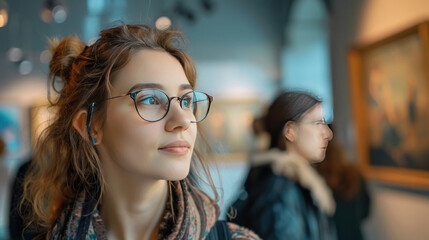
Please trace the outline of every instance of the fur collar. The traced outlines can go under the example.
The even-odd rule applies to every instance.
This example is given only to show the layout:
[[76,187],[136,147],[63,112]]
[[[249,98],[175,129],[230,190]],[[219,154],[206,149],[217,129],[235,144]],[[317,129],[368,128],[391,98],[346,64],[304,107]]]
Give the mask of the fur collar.
[[251,164],[255,166],[265,164],[270,164],[274,173],[278,174],[295,181],[310,191],[314,204],[323,212],[331,216],[335,213],[335,201],[331,190],[328,186],[325,181],[309,163],[307,160],[296,154],[285,151],[281,151],[277,149],[273,149],[268,151],[260,153],[253,153],[249,159]]

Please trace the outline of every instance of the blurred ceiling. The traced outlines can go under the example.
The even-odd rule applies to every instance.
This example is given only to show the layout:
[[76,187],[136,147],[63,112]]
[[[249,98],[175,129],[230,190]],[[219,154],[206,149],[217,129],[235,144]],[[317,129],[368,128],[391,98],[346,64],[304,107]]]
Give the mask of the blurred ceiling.
[[[174,26],[182,30],[191,43],[190,52],[198,58],[210,57],[215,58],[228,57],[233,58],[239,51],[243,52],[262,41],[269,42],[278,50],[285,42],[285,32],[298,0],[236,0],[232,1],[224,0],[82,0],[0,0],[0,12],[3,2],[7,4],[8,21],[6,26],[0,28],[0,70],[8,69],[11,61],[15,61],[22,65],[22,60],[28,60],[34,64],[33,68],[39,68],[46,73],[49,57],[45,51],[48,37],[62,37],[75,34],[88,43],[95,40],[100,30],[122,22],[131,23],[141,23],[153,25],[160,16],[169,16]],[[329,12],[332,0],[320,0]],[[24,73],[32,71],[27,69],[30,66],[24,64]],[[229,51],[225,45],[229,45],[237,51]],[[216,48],[222,48],[226,51],[220,51]]]

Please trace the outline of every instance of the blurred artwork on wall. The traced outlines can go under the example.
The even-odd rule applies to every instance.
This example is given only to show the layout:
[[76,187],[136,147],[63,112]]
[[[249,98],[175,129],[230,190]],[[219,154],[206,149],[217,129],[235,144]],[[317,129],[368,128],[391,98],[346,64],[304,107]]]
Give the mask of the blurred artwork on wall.
[[372,44],[355,48],[350,52],[349,57],[354,114],[355,123],[357,128],[357,144],[361,166],[365,169],[369,176],[411,186],[424,186],[429,187],[429,69],[429,22],[425,22]]
[[213,101],[208,118],[202,122],[201,126],[211,147],[219,159],[226,160],[244,160],[248,151],[254,146],[254,135],[252,131],[252,124],[255,117],[259,117],[264,106],[262,101],[257,99],[249,99],[217,100]]
[[27,138],[28,134],[27,135],[28,128],[26,124],[28,116],[25,112],[21,106],[14,104],[9,104],[4,102],[0,102],[0,136],[6,144],[6,151],[3,157],[7,160],[18,160],[23,158],[26,156],[28,148],[27,146],[28,142]]

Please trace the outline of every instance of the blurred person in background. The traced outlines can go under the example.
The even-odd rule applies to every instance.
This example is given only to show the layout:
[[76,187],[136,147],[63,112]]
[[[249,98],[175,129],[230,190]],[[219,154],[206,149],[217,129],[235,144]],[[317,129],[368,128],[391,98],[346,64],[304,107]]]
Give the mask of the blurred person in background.
[[335,203],[331,191],[322,178],[311,165],[324,160],[327,147],[333,136],[331,131],[324,121],[321,101],[304,92],[282,92],[270,106],[265,116],[255,121],[254,126],[257,135],[267,132],[270,137],[270,144],[266,152],[252,153],[249,158],[252,166],[239,197],[232,207],[231,221],[254,230],[258,235],[267,240],[294,239],[304,240],[327,239],[337,239],[333,220],[329,216],[333,216],[335,209]]
[[202,141],[198,139],[198,123],[206,118],[213,97],[201,92],[194,90],[196,79],[195,65],[189,55],[180,48],[182,35],[174,30],[156,30],[144,25],[123,25],[102,31],[97,41],[89,47],[75,36],[51,42],[52,59],[50,63],[50,83],[58,95],[52,102],[57,114],[38,140],[33,160],[29,163],[27,170],[21,170],[15,183],[12,203],[10,232],[13,239],[152,239],[259,239],[254,233],[242,227],[223,221],[217,221],[220,212],[216,201],[195,187],[204,172],[218,198],[207,168],[207,161],[202,150],[206,149]]
[[336,204],[336,209],[334,217],[339,240],[363,240],[363,235],[361,229],[362,222],[369,216],[370,208],[370,198],[365,181],[357,167],[348,161],[343,149],[338,141],[333,140],[330,145],[326,153],[325,161],[316,165],[316,168],[321,175],[326,181],[329,187],[332,189]]

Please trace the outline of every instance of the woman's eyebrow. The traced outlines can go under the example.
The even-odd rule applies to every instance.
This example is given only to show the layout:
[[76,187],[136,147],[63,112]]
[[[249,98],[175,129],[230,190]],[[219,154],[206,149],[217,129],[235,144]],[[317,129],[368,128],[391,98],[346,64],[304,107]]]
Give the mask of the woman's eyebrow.
[[[138,90],[146,88],[155,88],[163,90],[165,90],[163,86],[163,85],[156,83],[139,83],[131,87],[131,88],[127,93],[127,94],[136,90]],[[191,85],[189,84],[181,84],[179,88],[181,90],[191,90],[193,89]]]
[[155,88],[159,89],[164,90],[163,86],[161,84],[153,83],[139,83],[137,84],[132,87],[131,88],[127,93],[127,94],[136,90],[138,90],[146,88]]
[[181,85],[180,86],[180,90],[187,90],[188,89],[192,90],[193,89],[191,85],[189,84],[183,84]]

